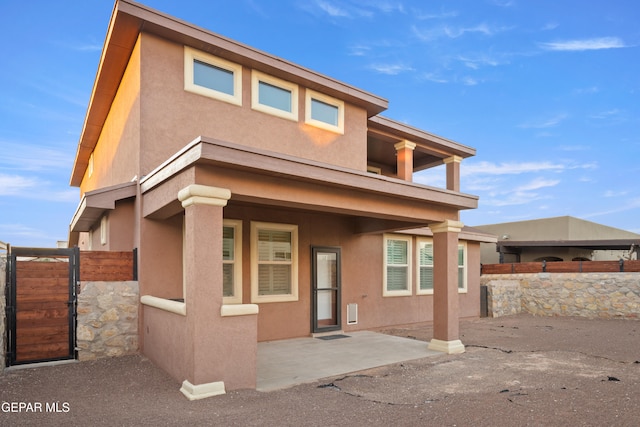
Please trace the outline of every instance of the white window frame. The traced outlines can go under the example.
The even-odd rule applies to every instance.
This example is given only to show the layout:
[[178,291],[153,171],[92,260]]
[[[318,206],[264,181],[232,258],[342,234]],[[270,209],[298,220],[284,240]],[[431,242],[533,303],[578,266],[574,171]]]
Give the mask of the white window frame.
[[[420,261],[420,256],[421,244],[427,244],[433,246],[433,239],[429,238],[417,238],[417,254],[416,277],[417,277],[416,284],[416,293],[419,295],[433,295],[433,289],[423,289],[420,287],[421,279],[421,267],[423,267]],[[434,264],[431,265],[432,271],[432,277],[433,275],[433,270]]]
[[463,261],[462,265],[458,264],[458,273],[459,277],[462,276],[462,282],[463,286],[459,287],[460,281],[458,283],[458,293],[467,293],[468,289],[467,285],[468,277],[467,270],[468,272],[468,259],[467,242],[458,242],[458,252],[461,248],[463,252]]
[[[219,100],[236,105],[242,106],[242,66],[226,60],[192,48],[184,45],[184,89],[187,91]],[[197,60],[215,67],[220,68],[233,73],[234,89],[234,94],[232,95],[199,85],[194,83],[194,68],[193,63]]]
[[233,286],[233,296],[223,296],[223,304],[242,304],[242,220],[223,219],[223,227],[234,228],[234,260],[223,260],[223,264],[233,264],[233,275],[234,279]]
[[[383,234],[383,297],[406,296],[412,296],[412,278],[413,274],[412,269],[412,246],[413,240],[412,236],[407,236],[392,234]],[[407,271],[407,289],[403,290],[387,290],[387,269],[388,265],[387,260],[388,241],[393,240],[406,241],[407,245],[407,264],[405,264]]]
[[[252,109],[293,121],[298,121],[298,86],[295,84],[266,74],[252,69]],[[290,112],[259,103],[259,88],[260,82],[268,84],[291,92],[291,110]]]
[[103,215],[101,219],[100,226],[100,242],[103,246],[107,244],[108,236],[108,220],[107,215]]
[[[259,222],[251,222],[251,303],[258,303],[289,302],[298,301],[298,226],[291,224]],[[259,266],[258,243],[259,231],[265,229],[279,231],[286,231],[291,233],[291,261],[287,263],[291,266],[291,293],[280,295],[259,295]]]
[[[306,88],[305,95],[305,123],[319,128],[341,134],[344,134],[344,108],[345,110],[344,102],[335,98],[314,91]],[[338,126],[312,118],[312,99],[313,99],[338,108]]]

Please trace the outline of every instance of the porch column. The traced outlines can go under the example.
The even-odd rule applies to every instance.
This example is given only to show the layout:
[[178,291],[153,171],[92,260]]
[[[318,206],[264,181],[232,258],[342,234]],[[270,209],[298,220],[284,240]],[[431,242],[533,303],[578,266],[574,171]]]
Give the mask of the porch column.
[[460,192],[460,164],[463,158],[455,155],[443,160],[446,166],[446,188],[449,190]]
[[394,145],[397,152],[397,173],[399,178],[406,181],[412,181],[413,169],[413,152],[416,146],[416,144],[406,140],[404,140]]
[[185,353],[189,365],[181,390],[186,397],[192,400],[225,393],[225,383],[232,388],[255,388],[257,360],[257,310],[250,310],[227,317],[223,302],[223,262],[222,257],[223,233],[223,209],[231,195],[228,189],[199,185],[191,185],[179,191],[178,198],[185,210],[184,235],[184,295],[186,307]]
[[459,310],[458,287],[458,235],[463,225],[460,221],[447,220],[441,223],[428,225],[433,232],[434,254],[434,332],[428,348],[433,350],[440,351],[450,354],[465,352],[465,347],[459,339]]

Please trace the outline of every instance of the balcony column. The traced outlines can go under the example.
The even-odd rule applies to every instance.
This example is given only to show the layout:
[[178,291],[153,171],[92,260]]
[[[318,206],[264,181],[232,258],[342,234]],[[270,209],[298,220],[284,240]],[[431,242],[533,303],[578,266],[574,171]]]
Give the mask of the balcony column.
[[443,160],[446,166],[446,189],[458,192],[460,191],[460,164],[462,160],[462,157],[456,156],[454,155]]
[[406,140],[404,140],[394,145],[397,152],[396,154],[397,158],[397,174],[400,179],[411,182],[412,178],[414,165],[413,164],[413,152],[416,146],[416,144]]
[[433,350],[440,351],[450,354],[457,353],[462,353],[466,350],[459,338],[459,307],[458,284],[458,235],[464,225],[459,221],[447,220],[440,223],[428,225],[433,233],[434,253],[434,265],[433,269],[434,281],[434,296],[433,300],[434,308],[433,338],[430,342],[428,348]]

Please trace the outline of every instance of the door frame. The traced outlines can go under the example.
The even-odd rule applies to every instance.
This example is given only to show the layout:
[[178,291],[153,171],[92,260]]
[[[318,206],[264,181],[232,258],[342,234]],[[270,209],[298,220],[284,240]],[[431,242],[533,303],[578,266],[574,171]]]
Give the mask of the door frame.
[[[319,333],[335,331],[342,329],[341,300],[341,270],[342,266],[341,259],[341,247],[325,246],[311,246],[311,327],[312,333]],[[317,253],[336,253],[336,287],[328,288],[318,288],[317,277]],[[336,321],[336,325],[326,326],[319,326],[317,317],[318,315],[318,290],[331,290],[336,292],[335,303]]]

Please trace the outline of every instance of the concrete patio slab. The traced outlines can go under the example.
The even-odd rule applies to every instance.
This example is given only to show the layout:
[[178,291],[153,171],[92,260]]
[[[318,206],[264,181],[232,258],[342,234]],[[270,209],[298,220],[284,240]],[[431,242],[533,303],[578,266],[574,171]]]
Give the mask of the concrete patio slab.
[[303,338],[258,343],[257,391],[271,391],[317,380],[321,378],[329,377],[400,362],[438,355],[443,353],[427,350],[428,342],[365,331],[342,334],[335,339]]

